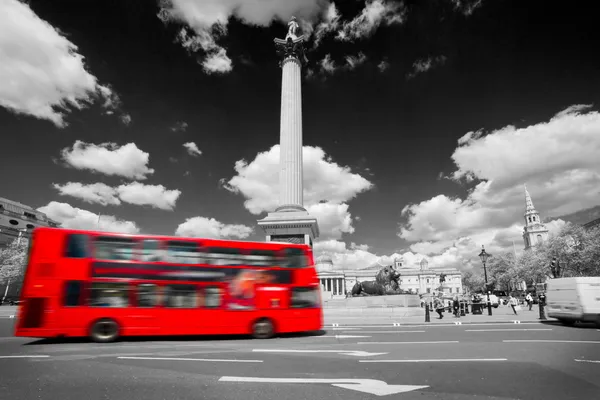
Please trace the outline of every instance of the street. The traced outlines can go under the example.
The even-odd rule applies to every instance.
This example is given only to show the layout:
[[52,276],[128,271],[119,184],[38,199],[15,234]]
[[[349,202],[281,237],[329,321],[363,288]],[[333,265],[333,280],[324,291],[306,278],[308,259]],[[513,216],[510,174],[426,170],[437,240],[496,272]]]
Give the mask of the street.
[[60,398],[113,399],[304,399],[343,398],[347,400],[383,397],[393,399],[590,399],[600,397],[600,331],[594,326],[565,327],[557,324],[525,323],[501,323],[417,326],[362,326],[359,318],[349,327],[328,328],[314,335],[297,335],[265,340],[253,340],[245,338],[205,338],[127,339],[111,344],[96,344],[84,340],[50,341],[10,337],[14,319],[0,315],[0,391],[3,399],[55,399]]

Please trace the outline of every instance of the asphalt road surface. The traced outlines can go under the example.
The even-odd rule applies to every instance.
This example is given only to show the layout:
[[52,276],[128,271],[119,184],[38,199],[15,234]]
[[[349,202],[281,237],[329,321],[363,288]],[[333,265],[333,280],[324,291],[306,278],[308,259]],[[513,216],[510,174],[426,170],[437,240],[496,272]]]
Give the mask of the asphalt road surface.
[[85,340],[52,342],[11,337],[12,319],[0,317],[0,398],[17,400],[40,399],[81,399],[142,400],[209,399],[277,400],[332,399],[357,400],[374,398],[409,399],[527,399],[600,399],[600,331],[594,326],[565,327],[553,324],[495,324],[412,327],[378,327],[330,328],[313,336],[301,335],[265,340],[253,340],[245,338],[182,338],[126,340],[106,345],[91,343]]

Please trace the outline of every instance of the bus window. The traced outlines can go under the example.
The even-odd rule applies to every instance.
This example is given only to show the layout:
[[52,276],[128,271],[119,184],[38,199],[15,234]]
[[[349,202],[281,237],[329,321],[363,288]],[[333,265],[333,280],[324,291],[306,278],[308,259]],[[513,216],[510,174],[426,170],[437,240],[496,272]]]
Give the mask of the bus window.
[[190,264],[198,264],[202,263],[202,255],[197,244],[193,242],[185,242],[169,241],[167,245],[168,257],[169,262],[177,263]]
[[219,287],[205,287],[205,308],[217,308],[221,306],[222,296],[222,289]]
[[157,307],[160,303],[160,294],[158,286],[154,284],[138,284],[137,299],[137,307]]
[[166,253],[164,249],[162,249],[161,242],[157,240],[149,239],[142,241],[142,245],[140,259],[141,261],[150,262],[157,262],[166,261]]
[[270,267],[277,266],[281,263],[277,256],[277,252],[270,250],[251,250],[249,255],[243,258],[247,260],[246,265],[258,266],[265,267]]
[[88,257],[88,235],[82,234],[70,234],[67,236],[66,247],[64,253],[64,258],[84,258]]
[[114,260],[129,261],[134,258],[134,250],[136,246],[136,242],[134,240],[126,238],[108,237],[98,237],[95,241],[95,258],[103,260]]
[[63,303],[64,306],[80,306],[80,301],[82,289],[82,281],[67,281],[64,287],[65,288],[64,292]]
[[194,308],[198,307],[198,302],[199,296],[195,285],[179,284],[174,284],[172,285],[167,285],[165,293],[165,306],[173,308]]
[[299,248],[286,248],[284,251],[285,260],[282,267],[291,268],[302,268],[308,266],[308,258],[305,254],[304,250]]
[[220,247],[222,248],[215,247],[211,247],[206,250],[207,254],[206,255],[209,264],[216,265],[241,265],[245,263],[242,260],[241,252],[239,248]]
[[91,285],[90,306],[97,307],[126,307],[129,305],[128,288],[128,284],[124,283],[93,282]]

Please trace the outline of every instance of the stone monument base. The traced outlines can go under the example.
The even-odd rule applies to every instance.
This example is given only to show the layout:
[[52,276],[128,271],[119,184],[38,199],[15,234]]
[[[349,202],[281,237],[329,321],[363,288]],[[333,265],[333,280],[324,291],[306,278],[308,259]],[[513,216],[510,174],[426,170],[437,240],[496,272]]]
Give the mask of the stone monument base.
[[389,308],[414,307],[420,307],[420,300],[419,295],[413,294],[401,294],[397,295],[369,296],[350,297],[343,299],[333,299],[323,301],[323,307],[326,308]]
[[317,220],[313,217],[305,210],[300,207],[293,207],[285,206],[279,208],[277,212],[269,213],[265,219],[257,221],[258,225],[264,230],[267,242],[284,242],[298,244],[306,244],[312,246],[314,239],[319,236],[319,230]]

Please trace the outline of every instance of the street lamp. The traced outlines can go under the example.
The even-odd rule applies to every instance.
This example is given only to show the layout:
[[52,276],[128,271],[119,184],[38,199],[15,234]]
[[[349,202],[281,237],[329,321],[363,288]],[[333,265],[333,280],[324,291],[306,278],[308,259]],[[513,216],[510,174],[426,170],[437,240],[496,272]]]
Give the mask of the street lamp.
[[487,300],[488,315],[491,316],[492,314],[491,303],[489,293],[488,282],[486,264],[487,261],[491,255],[486,252],[484,247],[482,244],[482,250],[479,256],[483,264],[484,269],[485,283],[486,288]]

